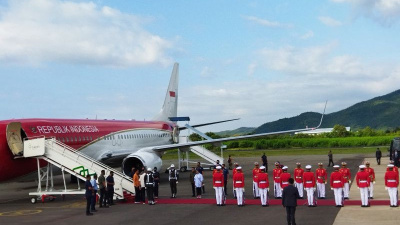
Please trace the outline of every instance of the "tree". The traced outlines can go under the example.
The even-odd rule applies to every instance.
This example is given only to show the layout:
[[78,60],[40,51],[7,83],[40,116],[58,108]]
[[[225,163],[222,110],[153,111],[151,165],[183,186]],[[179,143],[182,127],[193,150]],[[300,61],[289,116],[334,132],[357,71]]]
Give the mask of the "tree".
[[347,131],[345,126],[337,124],[338,125],[335,125],[331,133],[332,137],[345,137],[349,136],[349,132]]

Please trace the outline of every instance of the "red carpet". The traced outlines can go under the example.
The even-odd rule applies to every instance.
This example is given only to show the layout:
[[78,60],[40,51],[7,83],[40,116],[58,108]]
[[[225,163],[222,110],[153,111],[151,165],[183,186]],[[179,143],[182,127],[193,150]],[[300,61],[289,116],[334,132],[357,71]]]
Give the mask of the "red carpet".
[[[189,198],[191,199],[185,198],[160,198],[156,200],[158,204],[216,204],[216,199],[204,199]],[[330,199],[323,199],[317,201],[317,205],[322,206],[335,206],[334,200]],[[370,206],[379,205],[385,205],[389,206],[389,200],[370,200]],[[261,205],[260,199],[246,199],[245,202],[246,205]],[[344,205],[347,206],[353,205],[357,205],[361,206],[361,200],[345,200]],[[269,199],[269,205],[282,205],[282,201],[279,199]],[[227,199],[226,202],[227,205],[237,205],[236,199]],[[298,205],[307,205],[307,200],[303,199],[298,200]],[[133,203],[130,201],[126,203]]]

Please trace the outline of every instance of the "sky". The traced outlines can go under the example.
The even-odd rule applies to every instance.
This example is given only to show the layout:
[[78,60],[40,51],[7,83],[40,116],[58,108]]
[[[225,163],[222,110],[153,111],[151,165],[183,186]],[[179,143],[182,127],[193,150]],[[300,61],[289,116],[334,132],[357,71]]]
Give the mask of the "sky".
[[238,121],[202,128],[202,131],[218,131],[234,129],[241,127],[257,127],[264,123],[295,116],[305,112],[322,112],[327,99],[327,113],[339,111],[359,102],[390,93],[400,88],[400,0],[342,0],[300,1],[250,0],[246,1],[218,0],[190,1],[184,0],[143,1],[105,0],[93,1],[29,0],[0,0],[0,120],[23,118],[82,118],[151,120],[161,109],[174,62],[180,64],[179,98],[178,115],[191,117],[190,125],[236,118],[242,118]]

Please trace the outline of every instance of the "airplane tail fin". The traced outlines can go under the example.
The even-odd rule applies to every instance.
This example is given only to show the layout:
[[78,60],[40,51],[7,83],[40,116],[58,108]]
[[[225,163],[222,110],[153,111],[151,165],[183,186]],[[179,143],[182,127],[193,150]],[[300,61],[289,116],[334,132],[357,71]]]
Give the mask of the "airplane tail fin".
[[153,120],[158,121],[169,121],[169,117],[177,117],[178,94],[179,70],[179,65],[180,64],[176,63],[174,65],[169,84],[166,94],[163,106],[161,110],[153,119]]

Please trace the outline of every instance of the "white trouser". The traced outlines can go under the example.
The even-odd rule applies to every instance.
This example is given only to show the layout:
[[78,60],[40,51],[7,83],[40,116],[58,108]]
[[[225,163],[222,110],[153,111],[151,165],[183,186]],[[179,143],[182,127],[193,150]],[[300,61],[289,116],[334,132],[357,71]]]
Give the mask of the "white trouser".
[[333,188],[334,192],[335,200],[336,205],[342,205],[342,199],[343,201],[342,197],[343,198],[342,196],[343,188]]
[[295,187],[297,187],[298,191],[300,197],[303,198],[304,193],[303,189],[304,191],[303,184],[304,183],[299,183],[295,182]]
[[235,188],[236,190],[237,200],[237,204],[239,205],[243,205],[243,188]]
[[262,189],[260,188],[259,190],[261,202],[261,205],[267,205],[268,197],[268,192],[267,188],[262,188]]
[[259,188],[258,187],[258,183],[253,181],[253,197],[260,197]]
[[373,182],[370,182],[369,193],[369,197],[371,197],[372,199],[373,195],[374,186]]
[[236,191],[234,187],[234,182],[232,186],[233,188],[233,197],[236,198]]
[[277,197],[282,197],[282,190],[280,185],[281,184],[274,181],[274,196]]
[[388,188],[388,192],[390,199],[390,205],[392,206],[394,206],[392,205],[397,206],[398,199],[397,194],[397,188],[393,187],[388,187],[387,190]]
[[216,201],[218,205],[223,204],[223,187],[214,187],[216,196]]
[[307,193],[308,206],[309,205],[314,205],[314,188],[305,188]]
[[365,206],[369,204],[368,201],[368,187],[362,187],[364,188],[359,188],[360,190],[361,199],[361,203],[364,207]]
[[317,189],[318,197],[321,198],[325,198],[325,183],[317,183]]
[[344,183],[343,191],[344,193],[344,198],[349,198],[349,183]]

